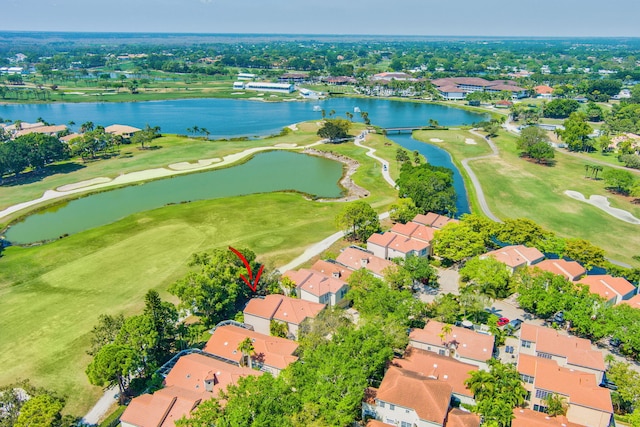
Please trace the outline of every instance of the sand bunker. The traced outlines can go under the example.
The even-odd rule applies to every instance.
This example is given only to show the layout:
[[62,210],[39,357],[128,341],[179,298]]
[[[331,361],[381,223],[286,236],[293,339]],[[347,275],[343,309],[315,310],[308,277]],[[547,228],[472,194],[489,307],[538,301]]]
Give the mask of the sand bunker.
[[474,139],[470,138],[466,138],[465,141],[466,144],[472,145],[476,145],[477,143]]
[[217,162],[219,162],[222,160],[219,158],[213,158],[211,159],[202,159],[195,163],[186,162],[182,162],[171,164],[168,167],[173,170],[188,170],[200,168],[205,167]]
[[287,127],[293,131],[297,131],[298,129],[298,128],[297,124],[292,124]]
[[274,147],[287,148],[293,148],[297,146],[297,144],[293,143],[278,143],[280,144],[275,144]]
[[430,141],[431,142],[437,143],[444,142],[442,139],[436,138],[431,138]]
[[580,192],[569,190],[563,192],[573,199],[588,203],[625,222],[638,225],[640,224],[640,220],[627,211],[620,209],[611,207],[607,197],[596,195],[591,195],[588,200]]
[[92,179],[83,181],[71,184],[64,185],[57,188],[56,190],[63,192],[86,187],[91,186],[97,184],[101,184],[106,183],[111,181],[111,179],[106,177],[99,177]]

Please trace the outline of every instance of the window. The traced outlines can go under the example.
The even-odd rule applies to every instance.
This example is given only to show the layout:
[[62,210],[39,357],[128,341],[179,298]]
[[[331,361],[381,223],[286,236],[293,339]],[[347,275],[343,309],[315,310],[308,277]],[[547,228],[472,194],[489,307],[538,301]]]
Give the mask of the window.
[[384,408],[385,406],[385,402],[381,401],[379,401],[379,404],[380,408]]
[[534,377],[528,375],[522,374],[521,373],[520,377],[522,381],[526,383],[533,384],[534,382]]
[[505,351],[505,353],[512,354],[514,353],[514,347],[512,346],[506,346]]
[[438,355],[443,355],[444,357],[445,353],[445,350],[441,349],[440,349],[438,353],[440,354]]
[[395,405],[391,404],[390,403],[389,408],[391,411],[395,410]]
[[548,353],[546,353],[538,352],[537,355],[539,357],[547,359],[551,359],[552,357],[552,355]]
[[521,345],[522,343],[522,347],[527,348],[531,348],[531,346],[532,342],[524,340],[522,340]]
[[536,390],[535,397],[539,399],[544,399],[551,394],[550,392],[543,390],[538,390],[540,389]]
[[401,427],[411,427],[411,424],[407,422],[403,421],[401,423]]
[[540,405],[534,404],[534,408],[533,406],[534,411],[546,413],[548,409],[548,408],[542,405]]

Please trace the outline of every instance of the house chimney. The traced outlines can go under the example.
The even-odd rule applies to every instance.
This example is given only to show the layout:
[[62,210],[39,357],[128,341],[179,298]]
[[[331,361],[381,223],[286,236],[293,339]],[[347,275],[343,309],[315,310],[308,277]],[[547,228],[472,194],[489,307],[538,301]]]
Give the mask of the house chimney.
[[366,258],[361,258],[361,268],[366,268],[366,267],[368,263],[368,259]]

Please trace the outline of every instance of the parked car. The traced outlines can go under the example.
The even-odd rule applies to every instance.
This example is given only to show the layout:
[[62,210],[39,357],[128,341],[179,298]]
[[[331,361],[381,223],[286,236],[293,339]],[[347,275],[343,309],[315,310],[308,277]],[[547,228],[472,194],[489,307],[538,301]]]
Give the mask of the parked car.
[[521,319],[516,319],[512,320],[508,323],[507,328],[513,331],[516,331],[520,329],[523,322],[523,320]]
[[497,326],[500,327],[504,326],[508,324],[509,324],[510,320],[508,318],[504,317],[500,317],[497,322]]

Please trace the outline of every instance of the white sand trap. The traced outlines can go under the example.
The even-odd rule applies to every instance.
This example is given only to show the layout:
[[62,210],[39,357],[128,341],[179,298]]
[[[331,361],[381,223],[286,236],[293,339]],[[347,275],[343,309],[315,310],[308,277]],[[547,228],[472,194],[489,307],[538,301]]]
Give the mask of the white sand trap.
[[206,167],[214,163],[220,162],[222,160],[219,158],[213,158],[209,159],[202,159],[195,163],[186,162],[182,162],[171,164],[168,167],[173,170],[188,170]]
[[297,144],[293,143],[278,143],[280,144],[275,144],[274,147],[287,148],[293,148],[297,146]]
[[91,186],[97,184],[101,184],[110,182],[112,178],[102,177],[92,179],[83,181],[71,184],[64,185],[57,188],[56,191],[64,192],[86,187]]
[[620,209],[611,207],[607,197],[596,195],[592,195],[587,199],[579,192],[570,190],[566,190],[564,193],[572,198],[592,205],[625,222],[638,225],[640,224],[640,220],[627,211]]
[[298,128],[297,124],[292,124],[287,127],[293,131],[297,131],[298,129]]
[[444,142],[444,141],[438,138],[431,138],[430,141],[431,142],[437,143]]
[[477,143],[474,139],[470,138],[466,138],[465,141],[466,144],[473,145],[477,145]]

